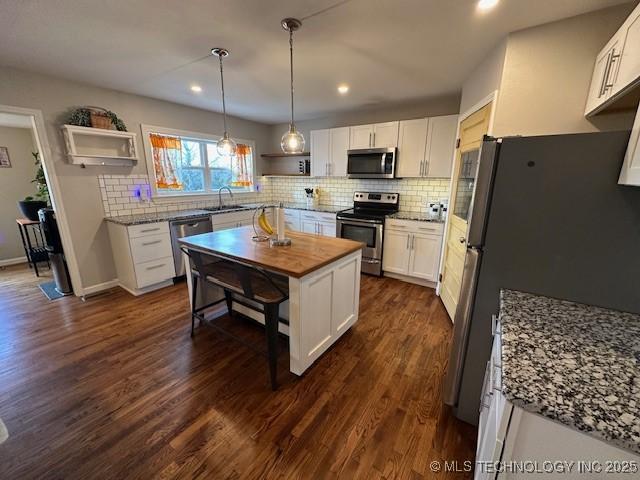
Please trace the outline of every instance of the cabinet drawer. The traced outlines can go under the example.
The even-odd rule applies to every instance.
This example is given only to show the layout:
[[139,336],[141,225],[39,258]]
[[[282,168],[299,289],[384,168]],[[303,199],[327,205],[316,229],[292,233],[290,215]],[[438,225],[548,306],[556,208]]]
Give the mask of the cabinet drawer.
[[440,223],[416,221],[399,219],[387,219],[385,222],[385,228],[394,229],[405,231],[409,231],[413,233],[420,233],[441,235],[443,234],[444,224]]
[[136,264],[171,256],[172,252],[170,237],[168,233],[153,235],[131,238],[130,242],[133,261]]
[[175,275],[175,270],[173,256],[163,258],[143,263],[136,264],[135,267],[136,280],[138,288],[143,288],[173,278]]
[[336,221],[336,216],[335,214],[321,213],[316,213],[317,218],[319,222],[335,223]]
[[128,234],[129,238],[133,238],[151,235],[165,234],[169,235],[169,226],[168,222],[159,222],[155,223],[149,223],[145,224],[128,226]]

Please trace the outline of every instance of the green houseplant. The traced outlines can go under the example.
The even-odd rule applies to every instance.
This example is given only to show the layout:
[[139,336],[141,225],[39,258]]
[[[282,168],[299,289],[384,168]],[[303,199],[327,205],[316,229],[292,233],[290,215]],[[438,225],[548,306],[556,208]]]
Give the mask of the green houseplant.
[[100,107],[92,107],[88,106],[75,109],[71,111],[67,124],[71,125],[87,127],[108,129],[112,126],[119,131],[127,131],[126,125],[124,123],[114,112]]
[[28,196],[23,200],[18,202],[19,209],[24,216],[30,220],[38,221],[38,210],[47,207],[49,200],[49,193],[43,167],[39,157],[39,152],[32,152],[37,168],[35,178],[30,182],[36,184],[36,192],[34,196]]

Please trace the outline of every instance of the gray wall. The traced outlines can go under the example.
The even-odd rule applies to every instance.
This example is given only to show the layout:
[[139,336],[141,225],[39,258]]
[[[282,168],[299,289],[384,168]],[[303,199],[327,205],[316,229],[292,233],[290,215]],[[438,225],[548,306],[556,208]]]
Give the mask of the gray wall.
[[460,106],[460,113],[465,113],[496,90],[500,88],[504,64],[507,42],[504,38],[476,67],[463,85]]
[[25,256],[15,219],[21,216],[16,203],[28,196],[33,196],[36,192],[36,188],[32,181],[36,173],[36,168],[31,152],[36,151],[31,129],[0,126],[0,146],[7,147],[11,163],[11,168],[0,168],[0,261],[17,258]]
[[[154,99],[76,83],[70,81],[2,67],[0,71],[0,104],[16,106],[41,110],[44,116],[48,138],[52,150],[75,251],[79,265],[83,288],[114,280],[116,275],[106,226],[103,220],[104,213],[97,178],[97,174],[114,174],[147,173],[144,156],[135,168],[93,167],[84,168],[66,163],[60,127],[65,122],[69,108],[84,105],[98,105],[114,111],[123,119],[130,131],[138,133],[138,148],[143,153],[143,146],[140,137],[140,123],[215,134],[222,134],[222,116],[217,113],[193,108]],[[229,131],[234,136],[255,140],[258,156],[270,142],[270,128],[263,124],[231,117],[229,121]]]
[[[459,113],[460,99],[459,93],[447,96],[425,99],[411,102],[389,105],[374,105],[356,111],[340,112],[328,117],[311,120],[296,122],[297,129],[303,133],[307,143],[305,149],[309,149],[310,134],[311,130],[382,122],[452,114]],[[279,151],[281,138],[288,128],[288,123],[271,126],[272,151]]]

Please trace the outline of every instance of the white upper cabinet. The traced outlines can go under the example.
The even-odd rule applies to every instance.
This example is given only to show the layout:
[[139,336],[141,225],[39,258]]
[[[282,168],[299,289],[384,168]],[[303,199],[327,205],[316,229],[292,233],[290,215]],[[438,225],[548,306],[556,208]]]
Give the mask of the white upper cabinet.
[[429,122],[429,130],[427,142],[427,155],[425,165],[425,176],[433,178],[439,178],[450,177],[456,141],[456,137],[458,121],[458,115],[449,115],[447,116],[430,117]]
[[350,130],[349,149],[385,148],[392,148],[398,146],[398,141],[399,121],[388,122],[375,124],[352,126]]
[[398,153],[397,177],[422,177],[439,178],[450,177],[455,145],[458,115],[448,115],[421,119],[400,121]]
[[640,108],[638,108],[625,156],[624,161],[619,179],[619,184],[635,186],[640,186]]
[[311,131],[311,175],[317,177],[325,177],[332,176],[345,177],[347,170],[347,153],[349,146],[349,127],[340,128],[316,130]]
[[426,154],[429,120],[428,118],[400,121],[399,126],[398,153],[398,158],[396,172],[396,177],[419,177],[423,176]]
[[314,130],[310,132],[311,146],[310,145],[311,165],[311,176],[329,176],[330,156],[330,129],[323,129],[321,130]]
[[594,70],[585,110],[587,116],[596,114],[624,96],[640,82],[640,5],[638,5],[616,33],[595,58]]
[[623,25],[621,29],[624,37],[624,48],[620,53],[620,59],[612,95],[617,94],[621,89],[634,84],[640,80],[640,4]]
[[397,147],[398,143],[399,121],[395,121],[391,122],[373,124],[373,135],[372,148],[386,148]]
[[349,139],[350,131],[349,127],[345,127],[341,128],[334,128],[330,130],[330,166],[329,173],[331,176],[342,177],[346,177],[347,173],[347,154],[349,147]]
[[350,127],[350,132],[349,149],[361,149],[372,148],[372,142],[374,127],[373,125],[361,125]]

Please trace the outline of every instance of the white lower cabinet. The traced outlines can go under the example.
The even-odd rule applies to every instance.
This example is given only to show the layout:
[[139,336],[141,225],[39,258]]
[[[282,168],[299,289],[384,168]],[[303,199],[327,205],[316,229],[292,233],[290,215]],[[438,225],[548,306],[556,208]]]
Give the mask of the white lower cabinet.
[[336,215],[331,213],[308,211],[302,210],[304,211],[300,211],[300,231],[313,234],[334,237],[336,236]]
[[134,295],[138,295],[172,284],[175,271],[168,221],[128,226],[109,222],[108,227],[116,269],[120,286]]
[[383,249],[383,272],[402,276],[409,280],[414,279],[437,283],[443,234],[443,225],[439,224],[415,221],[388,219],[385,226]]
[[[499,322],[495,330],[491,357],[487,364],[481,396],[474,480],[500,480],[544,478],[581,479],[622,479],[637,478],[640,465],[640,456],[535,413],[529,412],[511,403],[502,392],[501,337]],[[523,468],[524,473],[507,468],[496,468],[496,466]],[[625,474],[619,469],[628,469]]]
[[240,227],[242,226],[251,225],[253,221],[254,211],[252,208],[247,210],[237,211],[238,212],[220,213],[212,214],[211,217],[212,231],[216,231]]

